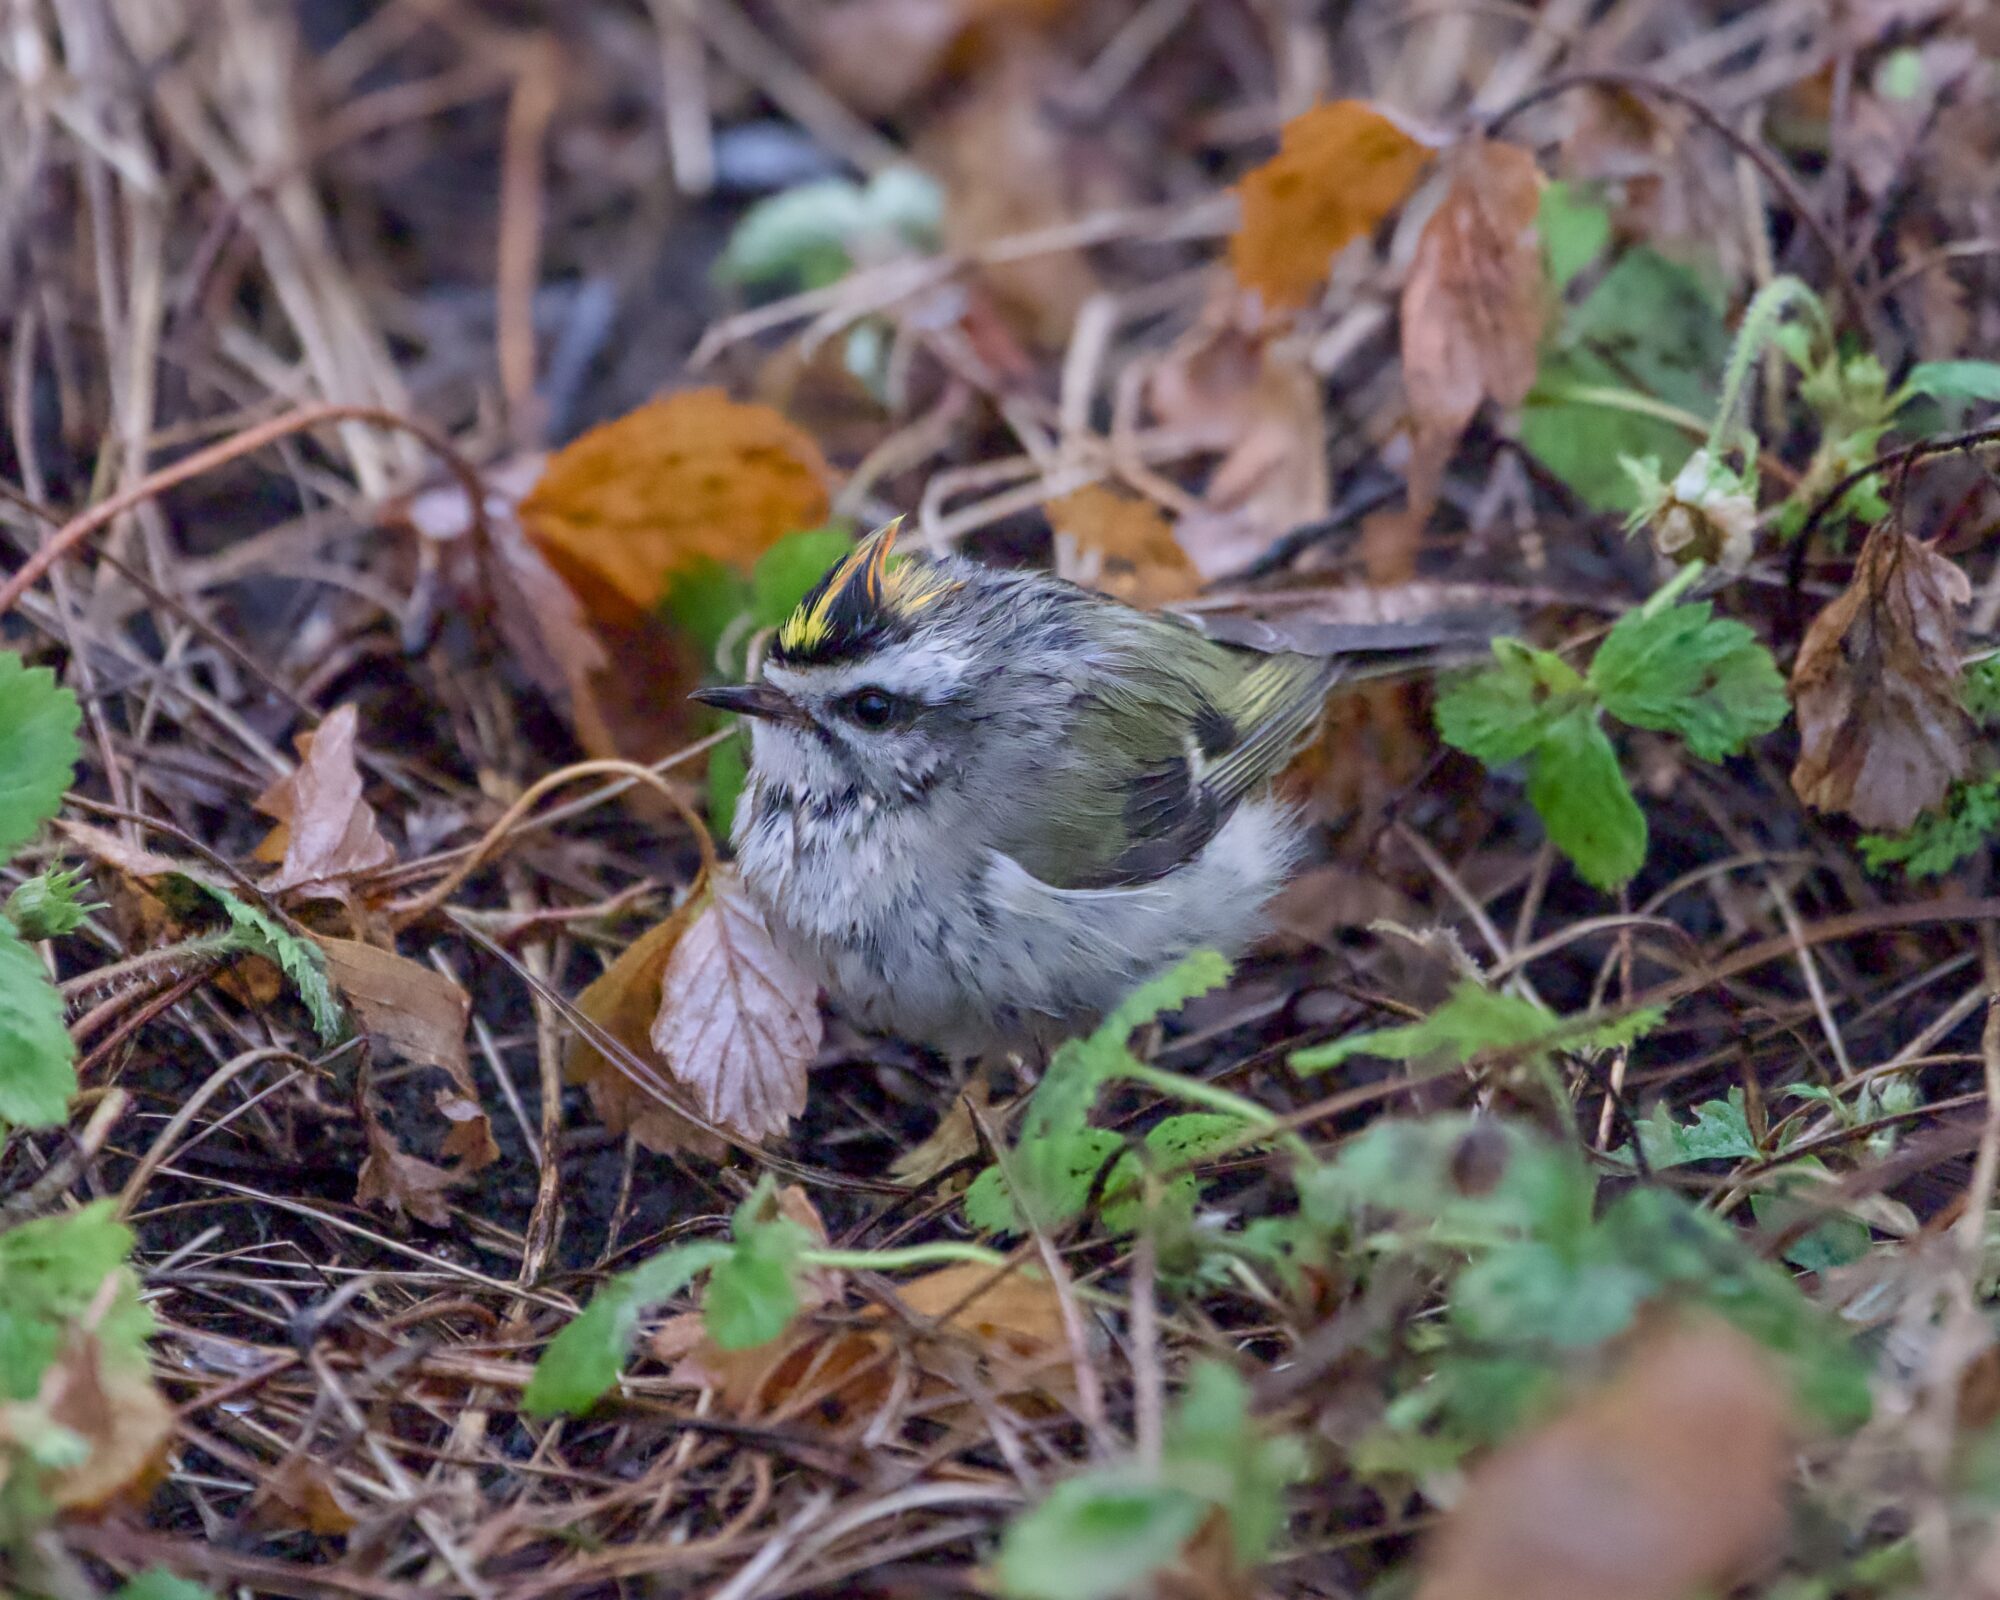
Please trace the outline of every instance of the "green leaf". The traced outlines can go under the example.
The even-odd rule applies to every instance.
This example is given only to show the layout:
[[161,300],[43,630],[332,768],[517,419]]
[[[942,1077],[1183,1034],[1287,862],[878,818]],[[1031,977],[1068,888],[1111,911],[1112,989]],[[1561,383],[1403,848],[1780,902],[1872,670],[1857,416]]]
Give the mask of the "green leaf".
[[1551,1039],[1562,1027],[1562,1020],[1534,1001],[1489,989],[1469,978],[1459,981],[1446,1001],[1419,1023],[1369,1032],[1294,1052],[1289,1061],[1296,1072],[1311,1073],[1331,1069],[1358,1055],[1403,1061],[1440,1056],[1440,1069],[1463,1066],[1482,1053],[1528,1046]]
[[5,921],[0,921],[0,1122],[13,1126],[36,1128],[58,1126],[67,1119],[69,1103],[77,1090],[73,1043],[66,1029],[62,1000],[34,949],[22,941]]
[[818,580],[854,547],[849,531],[833,525],[791,533],[770,547],[758,560],[751,575],[753,621],[758,628],[777,627],[785,621]]
[[7,858],[57,812],[64,791],[71,785],[81,748],[76,734],[82,717],[74,694],[57,684],[54,674],[47,668],[28,669],[16,653],[0,650],[0,859]]
[[1941,811],[1921,813],[1911,828],[1900,835],[1864,834],[1857,842],[1868,869],[1878,873],[1897,865],[1910,880],[1944,876],[1966,859],[1984,850],[2000,831],[2000,773],[1982,780],[1951,784]]
[[776,1211],[771,1182],[766,1177],[736,1211],[733,1250],[713,1267],[702,1307],[708,1333],[724,1349],[751,1348],[768,1342],[781,1334],[799,1307],[793,1279],[801,1252],[813,1243],[805,1226]]
[[854,250],[871,239],[900,240],[919,247],[934,242],[942,225],[943,195],[935,180],[908,166],[885,169],[864,187],[846,179],[828,179],[801,185],[752,204],[738,224],[715,270],[719,281],[754,285],[799,280],[809,289],[836,282],[850,270]]
[[1919,363],[1912,369],[1904,386],[1906,392],[1936,399],[1993,403],[2000,404],[2000,362],[1981,360],[1952,360]]
[[138,1298],[137,1285],[126,1265],[133,1242],[132,1231],[115,1219],[115,1201],[96,1201],[66,1215],[38,1219],[16,1225],[0,1235],[0,1394],[11,1401],[32,1399],[61,1345],[65,1329],[91,1309],[108,1276],[119,1275],[117,1290],[95,1329],[105,1361],[143,1368],[154,1319]]
[[25,938],[32,941],[61,937],[79,928],[90,913],[104,908],[104,903],[84,900],[88,879],[84,869],[50,868],[22,882],[9,897],[1,913]]
[[1655,1169],[1664,1169],[1696,1161],[1756,1159],[1763,1154],[1748,1124],[1743,1090],[1731,1089],[1726,1100],[1709,1100],[1695,1107],[1693,1123],[1684,1124],[1675,1119],[1662,1102],[1655,1107],[1652,1117],[1639,1125],[1641,1142],[1648,1164]]
[[[1143,1141],[1144,1161],[1128,1149],[1113,1167],[1105,1182],[1103,1216],[1106,1228],[1117,1234],[1134,1232],[1145,1218],[1144,1171],[1163,1172],[1191,1165],[1211,1151],[1241,1143],[1249,1125],[1242,1118],[1224,1113],[1198,1112],[1168,1116],[1147,1132]],[[1167,1181],[1160,1203],[1190,1215],[1200,1192],[1198,1181],[1192,1172],[1180,1171]]]
[[1967,665],[1960,686],[1961,698],[1969,714],[1983,724],[2000,722],[2000,654]]
[[1594,1345],[1624,1332],[1656,1284],[1642,1265],[1611,1259],[1582,1259],[1540,1241],[1525,1241],[1496,1249],[1461,1273],[1451,1295],[1450,1314],[1472,1339],[1489,1346],[1544,1345],[1562,1350]]
[[1264,1559],[1283,1522],[1285,1489],[1307,1470],[1302,1446],[1289,1436],[1266,1436],[1250,1416],[1248,1387],[1233,1369],[1216,1360],[1202,1360],[1194,1365],[1165,1433],[1162,1476],[1168,1484],[1222,1508],[1230,1522],[1238,1568],[1249,1569]]
[[1071,1478],[1056,1485],[1040,1504],[1010,1524],[1002,1539],[995,1570],[1000,1592],[1014,1600],[1104,1600],[1128,1593],[1159,1567],[1175,1558],[1209,1512],[1202,1500],[1182,1490],[1142,1480],[1128,1469],[1112,1469]]
[[1079,1214],[1098,1171],[1122,1143],[1117,1135],[1089,1127],[1088,1117],[1103,1083],[1133,1061],[1127,1045],[1132,1031],[1226,981],[1230,963],[1215,951],[1196,951],[1172,969],[1138,986],[1090,1035],[1065,1042],[1054,1054],[1031,1098],[1010,1163],[1023,1194],[1014,1195],[996,1167],[975,1180],[966,1197],[968,1221],[994,1232],[1021,1231],[1030,1219],[1042,1229],[1059,1228]]
[[1561,295],[1603,252],[1611,237],[1610,211],[1600,203],[1580,196],[1576,186],[1560,179],[1544,186],[1537,223],[1549,279],[1556,293]]
[[152,1568],[136,1576],[117,1591],[116,1600],[213,1600],[211,1592],[201,1586],[175,1576],[161,1568]]
[[221,904],[231,924],[230,947],[270,959],[285,974],[308,1013],[321,1040],[329,1045],[345,1037],[345,1013],[327,978],[324,956],[317,946],[287,930],[280,922],[224,889],[203,883],[202,887]]
[[1630,611],[1611,629],[1592,662],[1588,677],[1610,714],[1635,726],[1680,734],[1697,757],[1714,762],[1741,749],[1750,738],[1773,730],[1789,711],[1784,681],[1769,652],[1744,623],[1714,617],[1707,602]]
[[1630,514],[1636,507],[1631,484],[1619,464],[1620,457],[1657,458],[1671,479],[1698,442],[1687,430],[1663,419],[1568,396],[1579,390],[1615,391],[1662,402],[1702,417],[1714,404],[1729,351],[1729,336],[1718,298],[1696,274],[1647,248],[1627,250],[1567,319],[1553,347],[1545,355],[1521,422],[1521,442],[1595,510]]
[[1535,753],[1527,787],[1528,798],[1543,821],[1550,838],[1588,882],[1601,889],[1616,889],[1635,875],[1644,862],[1647,846],[1647,824],[1620,770],[1615,752],[1592,707],[1577,707],[1552,723]]
[[751,581],[733,567],[713,557],[700,556],[672,574],[659,606],[664,616],[692,643],[703,673],[716,672],[731,679],[742,676],[742,651],[736,651],[734,662],[726,666],[717,660],[719,647],[735,621],[752,607]]
[[1529,755],[1545,736],[1551,723],[1587,692],[1584,679],[1555,655],[1504,637],[1493,642],[1495,665],[1456,678],[1440,689],[1435,716],[1444,741],[1492,767]]
[[1760,1228],[1770,1234],[1782,1233],[1803,1219],[1817,1216],[1825,1219],[1792,1241],[1783,1252],[1784,1259],[1799,1270],[1817,1273],[1863,1260],[1872,1246],[1872,1230],[1855,1216],[1828,1215],[1824,1207],[1813,1205],[1807,1196],[1811,1191],[1801,1184],[1798,1193],[1782,1192],[1759,1193],[1751,1197],[1752,1212]]
[[604,1284],[583,1311],[557,1334],[541,1355],[523,1395],[523,1406],[531,1415],[581,1414],[613,1387],[621,1373],[642,1316],[648,1308],[674,1296],[704,1270],[729,1257],[732,1247],[718,1240],[701,1240],[675,1245]]

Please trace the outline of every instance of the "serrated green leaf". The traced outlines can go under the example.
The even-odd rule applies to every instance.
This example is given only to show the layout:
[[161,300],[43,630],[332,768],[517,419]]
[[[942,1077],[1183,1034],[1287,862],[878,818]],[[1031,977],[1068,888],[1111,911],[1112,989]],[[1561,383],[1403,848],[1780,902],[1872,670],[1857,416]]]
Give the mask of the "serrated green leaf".
[[994,1569],[1000,1592],[1014,1600],[1104,1600],[1129,1593],[1156,1569],[1173,1559],[1209,1512],[1203,1500],[1184,1491],[1145,1480],[1129,1469],[1112,1469],[1071,1478],[1056,1485],[1040,1504],[1008,1525]]
[[9,896],[1,913],[26,940],[35,941],[61,937],[79,928],[90,913],[105,908],[102,902],[84,900],[89,883],[84,870],[52,867],[23,881]]
[[2000,403],[2000,362],[1981,360],[1950,360],[1918,363],[1911,371],[1904,387],[1907,392],[1937,399]]
[[522,1407],[532,1415],[582,1414],[614,1386],[627,1358],[641,1317],[648,1308],[674,1296],[704,1270],[729,1257],[732,1247],[718,1240],[698,1240],[674,1246],[604,1284],[583,1311],[556,1335],[538,1360],[523,1395]]
[[1767,649],[1744,623],[1714,617],[1707,602],[1631,611],[1614,626],[1593,659],[1588,677],[1610,714],[1635,726],[1678,733],[1697,757],[1714,762],[1739,751],[1748,740],[1778,727],[1789,710],[1784,681]]
[[1359,1054],[1404,1061],[1437,1055],[1449,1066],[1463,1066],[1484,1052],[1498,1051],[1545,1053],[1553,1049],[1598,1050],[1629,1045],[1658,1025],[1663,1012],[1646,1007],[1623,1017],[1598,1021],[1589,1016],[1563,1019],[1531,1000],[1486,988],[1472,979],[1459,980],[1444,1003],[1418,1023],[1363,1034],[1294,1052],[1290,1063],[1298,1072],[1322,1072]]
[[331,1045],[346,1036],[345,1013],[326,976],[324,955],[316,946],[289,931],[274,918],[216,885],[199,884],[222,905],[231,925],[230,947],[265,957],[280,968],[305,1007],[322,1042]]
[[2000,837],[2000,774],[1977,781],[1951,784],[1941,810],[1922,813],[1908,831],[1897,835],[1866,834],[1857,841],[1867,868],[1878,873],[1897,865],[1911,881],[1944,875]]
[[1654,1116],[1640,1125],[1641,1141],[1648,1164],[1658,1170],[1697,1161],[1755,1159],[1762,1153],[1747,1121],[1743,1091],[1739,1088],[1730,1090],[1727,1099],[1706,1101],[1695,1107],[1692,1123],[1680,1123],[1662,1104],[1656,1107]]
[[[1136,1230],[1145,1216],[1144,1171],[1165,1172],[1192,1164],[1211,1151],[1240,1144],[1249,1127],[1242,1118],[1223,1113],[1199,1112],[1169,1116],[1149,1130],[1142,1141],[1146,1158],[1143,1163],[1130,1149],[1120,1156],[1107,1177],[1104,1188],[1103,1220],[1108,1230],[1119,1235]],[[1193,1173],[1180,1171],[1167,1181],[1161,1202],[1189,1215],[1199,1195],[1199,1185]]]
[[1586,881],[1601,889],[1616,889],[1635,875],[1644,862],[1647,845],[1647,824],[1618,766],[1615,750],[1598,722],[1595,708],[1579,707],[1552,722],[1535,752],[1526,792],[1552,840]]
[[1121,1052],[1133,1032],[1140,1026],[1175,1013],[1193,999],[1226,984],[1231,968],[1230,961],[1214,950],[1197,950],[1186,957],[1175,967],[1137,986],[1112,1012],[1091,1037],[1096,1040],[1115,1044]]
[[74,694],[58,685],[49,668],[28,669],[18,654],[0,650],[0,860],[8,857],[58,811],[63,793],[71,785],[81,750],[77,735],[82,715]]
[[1581,1258],[1540,1241],[1523,1241],[1495,1249],[1460,1273],[1451,1295],[1450,1314],[1469,1337],[1487,1346],[1544,1346],[1561,1349],[1596,1345],[1627,1330],[1640,1305],[1657,1286],[1643,1266],[1614,1259]]
[[1585,680],[1557,656],[1505,638],[1493,642],[1494,665],[1453,679],[1441,687],[1434,716],[1444,741],[1490,766],[1523,758],[1540,743],[1552,721],[1574,705],[1585,692]]
[[10,1126],[37,1128],[57,1126],[66,1120],[70,1101],[77,1091],[73,1043],[66,1029],[63,1002],[35,951],[0,920],[0,1122]]
[[1249,1391],[1240,1374],[1217,1360],[1204,1360],[1194,1364],[1165,1432],[1161,1475],[1168,1484],[1221,1508],[1229,1519],[1238,1567],[1249,1570],[1264,1559],[1284,1519],[1284,1491],[1306,1471],[1303,1447],[1289,1436],[1266,1436],[1250,1414]]
[[[963,1203],[968,1222],[984,1231],[1003,1234],[1026,1232],[1029,1214],[1044,1231],[1061,1228],[1081,1214],[1100,1171],[1124,1148],[1121,1136],[1108,1130],[1085,1126],[1031,1140],[1024,1138],[1010,1158],[1031,1198],[1025,1215],[997,1164],[982,1171],[969,1187]],[[1125,1213],[1116,1227],[1128,1227],[1133,1218]]]
[[65,1329],[92,1308],[108,1276],[120,1275],[119,1286],[95,1329],[105,1361],[143,1369],[154,1319],[138,1298],[137,1285],[126,1264],[134,1241],[131,1230],[116,1220],[114,1201],[101,1199],[68,1214],[23,1222],[0,1234],[0,1396],[12,1400],[32,1399],[62,1344]]

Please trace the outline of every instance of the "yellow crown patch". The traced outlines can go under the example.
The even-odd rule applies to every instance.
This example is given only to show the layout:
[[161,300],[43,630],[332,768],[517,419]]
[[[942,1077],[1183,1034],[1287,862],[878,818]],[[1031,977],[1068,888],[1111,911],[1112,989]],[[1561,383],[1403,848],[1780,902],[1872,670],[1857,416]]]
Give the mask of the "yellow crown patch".
[[900,516],[871,533],[830,569],[779,629],[776,640],[776,657],[791,660],[838,655],[860,649],[886,627],[914,615],[959,586],[925,563],[905,562],[891,569],[888,559],[902,524]]

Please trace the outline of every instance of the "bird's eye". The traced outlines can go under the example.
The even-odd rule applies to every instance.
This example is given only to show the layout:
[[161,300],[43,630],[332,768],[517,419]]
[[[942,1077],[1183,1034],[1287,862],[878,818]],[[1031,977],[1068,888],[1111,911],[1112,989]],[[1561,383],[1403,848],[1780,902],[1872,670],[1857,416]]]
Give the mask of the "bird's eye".
[[845,709],[854,722],[866,728],[877,729],[886,727],[897,718],[901,705],[898,698],[881,689],[871,687],[859,690],[847,698]]

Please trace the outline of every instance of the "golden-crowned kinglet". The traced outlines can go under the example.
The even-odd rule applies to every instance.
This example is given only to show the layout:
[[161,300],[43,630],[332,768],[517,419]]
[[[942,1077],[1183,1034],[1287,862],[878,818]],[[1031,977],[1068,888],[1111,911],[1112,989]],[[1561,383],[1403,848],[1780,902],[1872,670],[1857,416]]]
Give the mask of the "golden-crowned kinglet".
[[752,757],[732,836],[743,876],[780,942],[860,1024],[958,1052],[1043,1045],[1094,1022],[1134,985],[1202,947],[1238,954],[1259,933],[1264,907],[1304,852],[1305,823],[1267,787],[1315,724],[1334,680],[1409,667],[1408,651],[1370,660],[1256,653],[1212,640],[1176,617],[1146,612],[1039,572],[993,569],[961,558],[888,564],[896,523],[872,533],[824,576],[777,633],[758,683],[697,691],[696,699],[751,717]]

